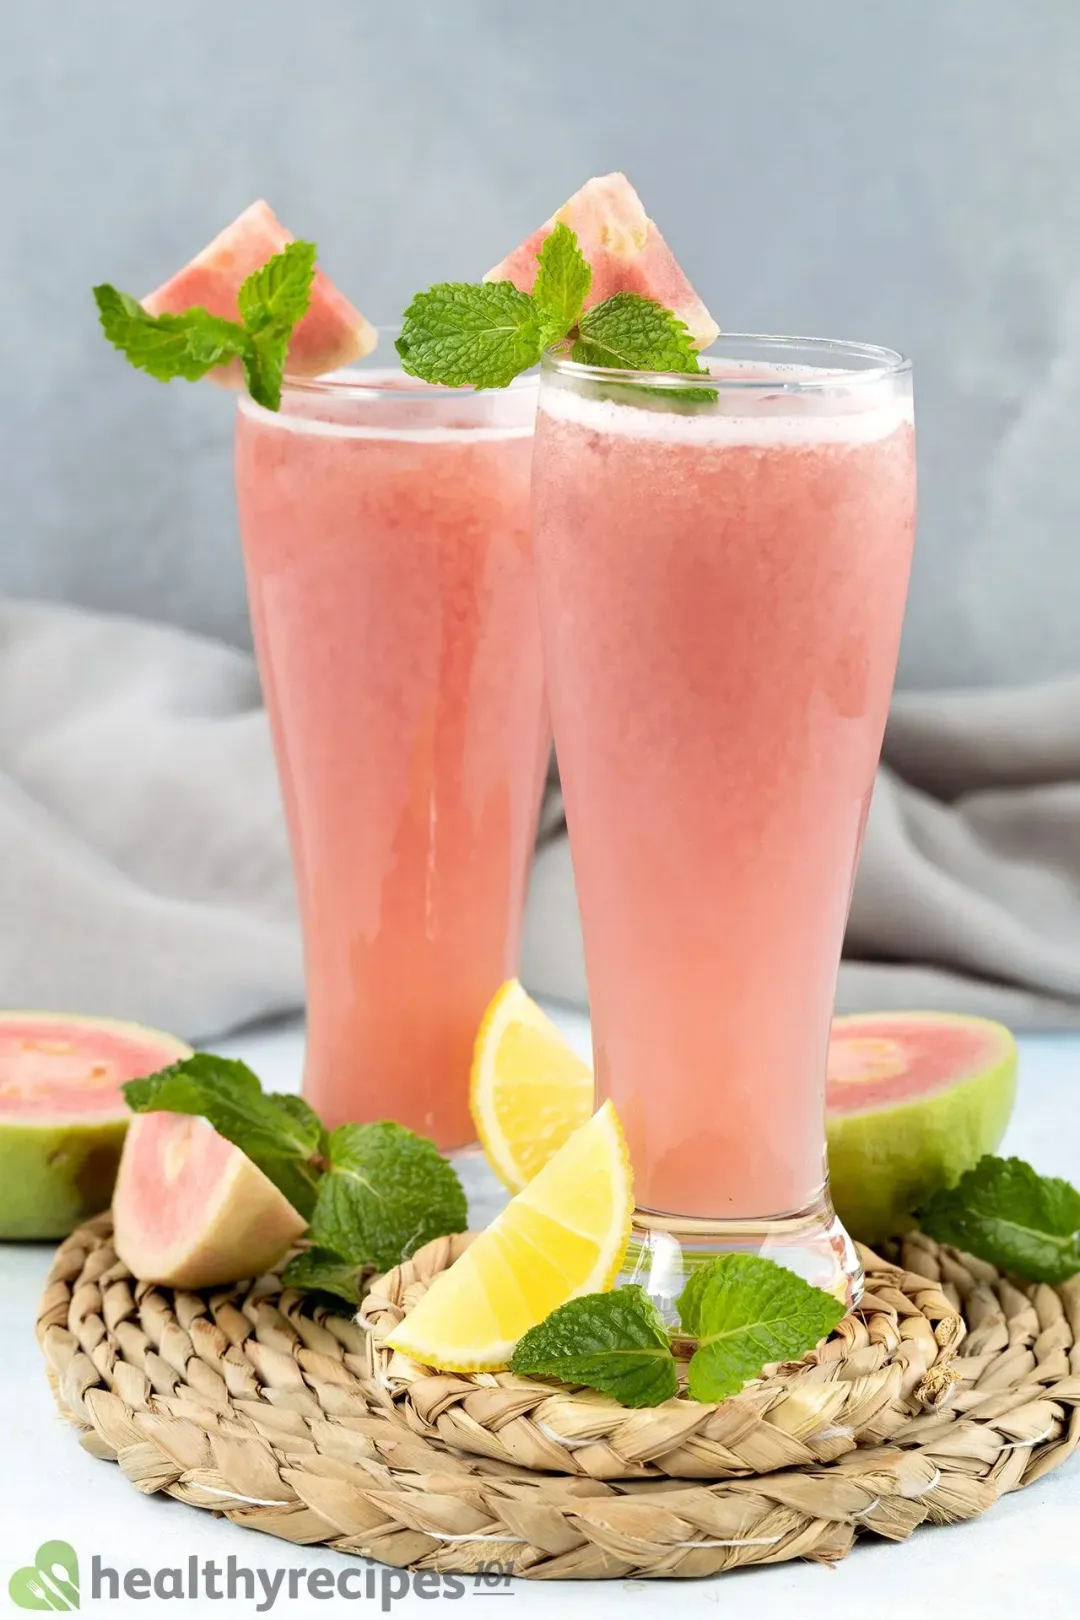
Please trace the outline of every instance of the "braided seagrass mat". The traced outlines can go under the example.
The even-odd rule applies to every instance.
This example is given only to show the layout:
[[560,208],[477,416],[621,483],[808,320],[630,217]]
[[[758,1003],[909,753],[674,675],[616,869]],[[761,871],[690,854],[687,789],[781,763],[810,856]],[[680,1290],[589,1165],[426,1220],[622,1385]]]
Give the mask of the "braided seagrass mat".
[[362,1324],[324,1311],[271,1274],[248,1284],[196,1294],[136,1283],[115,1256],[107,1214],[79,1229],[59,1250],[39,1311],[38,1333],[57,1403],[93,1456],[117,1462],[139,1491],[162,1492],[266,1533],[415,1569],[467,1573],[493,1565],[534,1579],[695,1576],[800,1557],[830,1563],[845,1556],[860,1531],[902,1541],[920,1524],[967,1520],[1062,1463],[1080,1442],[1080,1277],[1059,1288],[1016,1285],[980,1262],[914,1234],[890,1261],[864,1250],[867,1296],[825,1344],[802,1361],[775,1368],[719,1407],[675,1400],[645,1411],[627,1411],[598,1396],[504,1375],[436,1374],[384,1349],[381,1338],[469,1238],[439,1239],[372,1286]]

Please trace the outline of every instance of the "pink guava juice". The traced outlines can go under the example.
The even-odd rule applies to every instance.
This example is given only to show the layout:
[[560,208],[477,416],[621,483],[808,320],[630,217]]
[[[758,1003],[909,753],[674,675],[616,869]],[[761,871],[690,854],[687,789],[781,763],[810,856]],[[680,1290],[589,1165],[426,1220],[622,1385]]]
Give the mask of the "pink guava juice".
[[790,1215],[824,1200],[824,1097],[830,1019],[850,892],[894,675],[914,530],[915,458],[909,369],[884,351],[810,352],[808,366],[788,346],[732,341],[739,364],[716,364],[717,402],[692,407],[665,392],[634,396],[613,374],[590,373],[556,356],[545,363],[534,465],[534,536],[551,708],[583,924],[599,1093],[614,1100],[627,1133],[639,1208],[717,1222]]
[[548,738],[530,537],[529,484],[536,392],[532,382],[483,394],[432,388],[392,372],[361,372],[285,389],[281,413],[266,412],[244,395],[239,405],[236,468],[240,521],[256,645],[283,791],[303,927],[308,1019],[304,1093],[329,1125],[389,1117],[431,1137],[446,1151],[474,1139],[467,1094],[472,1046],[483,1011],[498,985],[516,972],[520,930]]

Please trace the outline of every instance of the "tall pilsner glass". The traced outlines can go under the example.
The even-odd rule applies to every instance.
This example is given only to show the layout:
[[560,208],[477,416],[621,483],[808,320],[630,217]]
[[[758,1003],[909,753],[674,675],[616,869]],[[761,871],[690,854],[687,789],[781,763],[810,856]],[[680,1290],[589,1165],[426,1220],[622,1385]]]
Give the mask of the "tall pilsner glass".
[[915,522],[915,457],[910,365],[890,351],[820,340],[729,336],[711,364],[714,398],[687,397],[687,378],[581,367],[558,348],[545,357],[533,474],[534,538],[549,695],[583,923],[599,1095],[613,1099],[628,1135],[638,1207],[627,1267],[674,1321],[673,1302],[694,1263],[728,1248],[764,1253],[852,1301],[862,1288],[858,1256],[830,1207],[824,1145],[826,1057],[843,932],[895,669]]
[[548,739],[529,522],[529,488],[536,382],[481,394],[430,387],[394,371],[361,369],[321,381],[286,383],[280,414],[240,398],[236,466],[241,529],[256,645],[284,795],[303,927],[308,1018],[304,1093],[329,1125],[389,1117],[430,1136],[446,1151],[473,1139],[467,1096],[472,1046],[484,1008],[501,981],[516,973],[521,921]]

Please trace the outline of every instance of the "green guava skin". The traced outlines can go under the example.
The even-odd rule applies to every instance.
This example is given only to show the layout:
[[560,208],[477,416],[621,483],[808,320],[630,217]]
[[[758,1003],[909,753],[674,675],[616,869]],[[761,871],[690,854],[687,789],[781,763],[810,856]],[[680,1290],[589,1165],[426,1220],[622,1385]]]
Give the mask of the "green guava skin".
[[1014,1046],[1000,1061],[958,1085],[887,1108],[851,1114],[830,1114],[827,1124],[829,1175],[833,1206],[850,1235],[869,1245],[906,1232],[915,1227],[914,1212],[933,1192],[952,1185],[985,1154],[995,1151],[1004,1133],[1016,1098],[1017,1062]]
[[[124,1083],[191,1056],[191,1047],[171,1034],[122,1020],[36,1009],[0,1011],[0,1241],[58,1239],[109,1206],[130,1116],[119,1087]],[[16,1059],[13,1074],[8,1065],[13,1042]]]
[[109,1207],[129,1116],[45,1124],[0,1123],[0,1241],[59,1239],[69,1234],[78,1224]]

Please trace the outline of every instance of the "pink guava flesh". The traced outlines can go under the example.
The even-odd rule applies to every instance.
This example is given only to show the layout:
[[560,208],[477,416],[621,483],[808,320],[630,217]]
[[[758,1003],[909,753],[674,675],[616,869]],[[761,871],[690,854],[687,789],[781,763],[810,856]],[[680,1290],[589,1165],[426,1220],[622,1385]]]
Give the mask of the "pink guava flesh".
[[930,1012],[899,1012],[840,1017],[833,1022],[829,1053],[827,1091],[829,1173],[834,1206],[852,1235],[869,1243],[906,1231],[913,1223],[914,1212],[935,1191],[952,1184],[984,1154],[995,1150],[1004,1134],[1015,1098],[1017,1065],[1016,1041],[1003,1025],[981,1018]]
[[582,252],[592,268],[593,280],[584,306],[589,307],[625,290],[648,297],[676,314],[685,324],[697,348],[704,349],[715,340],[720,329],[690,283],[654,222],[647,216],[639,196],[623,174],[615,173],[590,179],[560,209],[483,278],[488,281],[510,280],[523,292],[532,292],[537,272],[537,252],[558,221],[575,231]]
[[306,1222],[266,1176],[238,1147],[232,1145],[200,1117],[155,1111],[133,1118],[124,1146],[113,1203],[114,1243],[118,1255],[136,1278],[183,1288],[208,1287],[256,1276],[275,1264],[306,1230]]
[[[253,203],[175,275],[141,301],[150,314],[179,313],[196,306],[224,319],[238,320],[237,295],[242,281],[295,238],[278,220],[265,200]],[[309,308],[291,336],[286,371],[294,376],[314,376],[346,366],[374,350],[378,333],[321,269],[316,269]],[[238,385],[241,379],[239,365],[217,368],[208,374],[212,380]]]
[[191,1054],[188,1045],[170,1035],[124,1022],[49,1013],[0,1013],[0,1239],[41,1239],[63,1237],[82,1221],[109,1206],[129,1117],[120,1087],[124,1082],[151,1074]]

